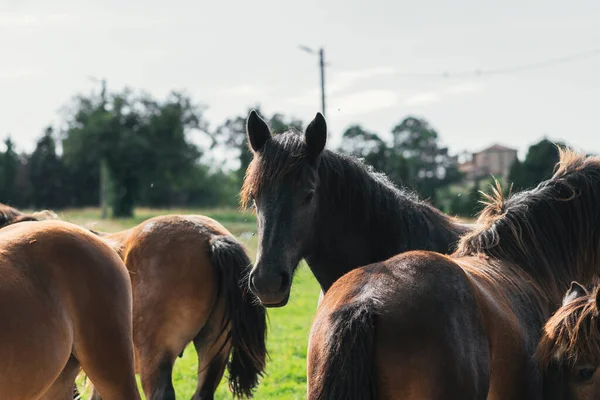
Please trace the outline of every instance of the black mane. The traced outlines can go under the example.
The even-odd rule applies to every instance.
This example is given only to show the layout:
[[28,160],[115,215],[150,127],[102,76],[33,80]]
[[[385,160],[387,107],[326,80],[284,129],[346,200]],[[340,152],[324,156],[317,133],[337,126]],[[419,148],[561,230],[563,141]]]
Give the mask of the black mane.
[[[314,229],[313,245],[306,258],[315,275],[325,290],[340,276],[354,268],[383,260],[399,253],[411,250],[429,250],[445,253],[454,251],[458,238],[469,229],[442,213],[407,190],[397,188],[384,174],[376,172],[357,158],[327,150],[321,152],[318,170],[319,180],[319,194],[318,221]],[[241,205],[246,206],[250,203],[253,193],[258,193],[263,186],[272,184],[288,176],[300,173],[303,163],[308,160],[307,147],[300,133],[294,130],[273,136],[254,157],[248,168],[241,194]]]
[[561,150],[557,171],[552,178],[539,184],[536,188],[516,194],[505,199],[500,190],[488,198],[488,204],[479,217],[480,228],[465,236],[459,245],[458,256],[464,256],[481,254],[517,265],[537,280],[555,302],[559,302],[564,291],[574,277],[585,282],[592,278],[600,266],[600,158],[581,155],[568,150]]
[[326,195],[324,201],[333,206],[345,208],[345,214],[352,215],[362,226],[374,229],[382,229],[381,223],[386,221],[397,226],[393,229],[403,232],[401,252],[414,249],[431,250],[446,253],[454,251],[457,234],[467,232],[457,222],[422,200],[413,192],[395,186],[384,173],[377,172],[360,160],[352,156],[326,151],[323,153],[319,175],[322,183],[326,183]]

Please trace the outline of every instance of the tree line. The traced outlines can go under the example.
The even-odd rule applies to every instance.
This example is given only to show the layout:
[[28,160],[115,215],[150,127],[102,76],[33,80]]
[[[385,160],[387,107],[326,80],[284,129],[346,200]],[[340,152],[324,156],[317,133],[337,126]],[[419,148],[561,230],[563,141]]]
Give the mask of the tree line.
[[[65,107],[64,124],[59,128],[49,126],[41,134],[32,153],[18,153],[10,137],[4,140],[5,149],[0,155],[0,202],[23,208],[58,209],[73,207],[97,206],[99,202],[101,175],[108,184],[106,194],[114,217],[132,216],[135,206],[164,207],[197,207],[236,206],[239,186],[252,156],[246,145],[245,126],[247,112],[229,119],[212,130],[204,115],[205,107],[194,102],[188,94],[174,92],[161,101],[146,93],[126,89],[119,92],[76,96]],[[358,125],[349,126],[343,134],[339,151],[361,157],[376,170],[386,173],[393,182],[416,192],[447,212],[462,215],[472,215],[477,206],[479,185],[465,186],[455,158],[442,143],[437,131],[423,118],[408,116],[400,121],[385,138]],[[514,162],[509,179],[519,188],[527,188],[550,176],[558,156],[554,144],[546,139],[530,147],[526,160]],[[300,120],[278,113],[266,118],[275,135],[291,128],[302,130],[304,123]],[[203,135],[206,145],[200,146],[190,140],[191,135]],[[216,151],[226,155],[227,164],[218,164],[214,155]]]

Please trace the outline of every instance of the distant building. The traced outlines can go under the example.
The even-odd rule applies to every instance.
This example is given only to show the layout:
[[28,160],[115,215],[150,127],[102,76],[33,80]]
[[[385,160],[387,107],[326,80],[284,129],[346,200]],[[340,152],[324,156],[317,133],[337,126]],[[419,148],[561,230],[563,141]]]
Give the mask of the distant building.
[[509,174],[510,168],[517,157],[517,150],[496,144],[481,151],[472,154],[470,160],[466,160],[459,164],[458,169],[465,174],[465,180],[472,181],[479,178],[485,178],[491,175],[503,179],[507,179]]

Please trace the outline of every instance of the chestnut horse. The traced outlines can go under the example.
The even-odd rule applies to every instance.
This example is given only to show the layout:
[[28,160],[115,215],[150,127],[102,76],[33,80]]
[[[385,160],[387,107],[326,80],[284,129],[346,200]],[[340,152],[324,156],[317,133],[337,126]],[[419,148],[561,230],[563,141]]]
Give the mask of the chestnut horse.
[[543,324],[560,305],[564,291],[572,280],[589,281],[600,268],[600,157],[584,157],[562,149],[558,168],[553,177],[532,189],[505,199],[498,188],[479,218],[480,227],[462,238],[456,253],[450,256],[424,251],[407,252],[380,263],[353,270],[334,283],[320,305],[311,330],[308,359],[308,399],[456,399],[538,399],[542,397],[540,370],[534,359]]
[[143,388],[148,399],[176,399],[172,381],[172,369],[176,359],[190,342],[194,343],[198,356],[198,384],[193,399],[211,399],[228,365],[230,388],[236,397],[250,397],[264,371],[266,355],[266,311],[249,290],[246,282],[251,263],[244,248],[221,224],[205,216],[191,215],[169,215],[152,218],[131,229],[112,234],[95,232],[115,249],[124,261],[130,273],[133,292],[133,335],[136,357],[136,368],[140,375]]
[[46,399],[51,400],[72,398],[73,380],[81,366],[105,399],[140,399],[134,372],[134,353],[132,341],[132,301],[130,280],[125,267],[114,251],[101,240],[87,231],[69,223],[57,221],[23,222],[37,221],[40,215],[27,215],[0,204],[0,318],[2,325],[0,332],[0,392],[2,398],[14,400]]
[[544,374],[544,399],[569,400],[589,400],[600,399],[600,373],[598,369],[600,361],[600,287],[597,283],[591,286],[589,290],[577,282],[572,282],[570,289],[566,293],[562,306],[555,312],[545,325],[536,355]]
[[241,193],[242,207],[252,205],[257,215],[258,251],[256,262],[250,278],[251,289],[266,307],[284,306],[288,301],[293,274],[301,259],[305,259],[324,292],[340,277],[352,269],[371,263],[384,260],[396,254],[410,250],[423,249],[445,253],[454,251],[459,237],[469,229],[406,191],[398,189],[382,173],[377,173],[356,158],[326,150],[327,127],[324,117],[319,113],[307,127],[304,134],[293,130],[273,136],[265,122],[253,110],[246,121],[249,146],[253,152],[253,159],[248,168]]
[[28,214],[24,213],[17,209],[2,203],[0,203],[0,228],[2,228],[15,223],[28,221],[32,221],[49,220],[58,219],[58,216],[54,213],[48,210],[41,211]]

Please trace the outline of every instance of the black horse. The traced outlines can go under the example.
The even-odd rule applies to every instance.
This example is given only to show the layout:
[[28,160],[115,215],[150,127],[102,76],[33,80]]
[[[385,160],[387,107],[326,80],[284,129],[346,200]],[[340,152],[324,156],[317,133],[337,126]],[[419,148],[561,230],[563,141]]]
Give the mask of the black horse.
[[396,254],[412,250],[429,250],[445,253],[453,252],[457,241],[469,228],[420,200],[413,194],[395,187],[383,174],[375,172],[356,158],[325,150],[327,131],[325,118],[319,113],[308,126],[304,134],[293,130],[273,136],[265,122],[252,110],[247,121],[248,140],[254,156],[248,168],[241,194],[242,206],[253,205],[257,215],[259,244],[257,260],[250,277],[251,289],[267,307],[284,306],[288,301],[293,273],[301,260],[305,258],[324,292],[341,276],[357,267],[384,260]]

